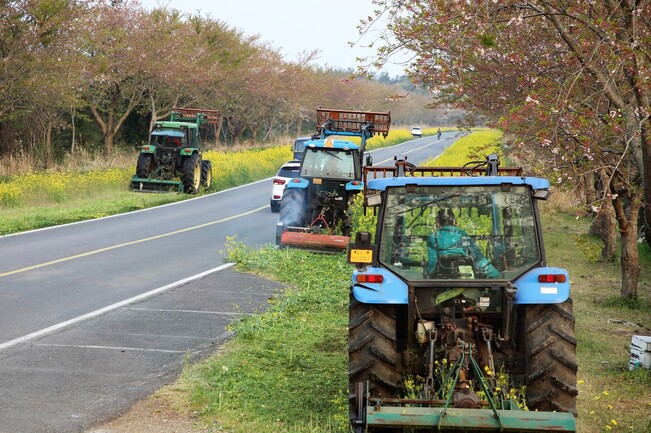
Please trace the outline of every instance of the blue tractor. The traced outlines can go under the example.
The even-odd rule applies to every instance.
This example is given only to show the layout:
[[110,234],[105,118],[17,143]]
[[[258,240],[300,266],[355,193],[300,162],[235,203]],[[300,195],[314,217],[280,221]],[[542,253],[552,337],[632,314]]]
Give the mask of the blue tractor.
[[[377,134],[388,135],[390,123],[390,113],[324,109],[318,108],[317,113],[317,133],[311,139],[304,142],[304,149],[298,176],[287,183],[280,206],[279,221],[276,230],[276,245],[303,248],[321,251],[345,251],[350,238],[350,218],[348,212],[356,194],[363,190],[362,173],[364,163],[370,166],[370,158],[363,158],[367,139]],[[361,137],[359,145],[351,141],[346,137]]]
[[358,432],[454,432],[461,431],[574,432],[577,389],[576,343],[568,271],[547,265],[537,202],[549,196],[549,181],[523,175],[521,168],[500,168],[496,154],[483,161],[470,163],[463,167],[415,167],[400,159],[394,167],[365,167],[365,176],[372,177],[365,190],[365,205],[377,208],[376,233],[358,232],[348,248],[348,261],[354,265],[349,308],[349,387],[351,431]]

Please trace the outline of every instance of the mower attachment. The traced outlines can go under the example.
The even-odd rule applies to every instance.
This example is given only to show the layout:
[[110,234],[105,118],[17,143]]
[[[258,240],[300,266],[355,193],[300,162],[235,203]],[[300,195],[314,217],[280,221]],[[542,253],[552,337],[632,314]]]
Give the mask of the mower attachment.
[[499,431],[510,432],[576,432],[575,418],[571,413],[512,410],[504,410],[447,408],[379,406],[366,406],[366,419],[368,427],[375,427],[379,428],[392,427],[429,428],[437,432]]
[[296,248],[300,248],[317,252],[341,252],[345,251],[350,240],[348,236],[324,234],[315,233],[312,228],[294,227],[284,227],[282,223],[277,223],[276,242],[280,247],[286,246]]
[[174,191],[181,193],[185,190],[182,182],[178,181],[158,179],[141,178],[134,176],[131,181],[130,187],[133,191],[140,192],[153,192],[164,193]]

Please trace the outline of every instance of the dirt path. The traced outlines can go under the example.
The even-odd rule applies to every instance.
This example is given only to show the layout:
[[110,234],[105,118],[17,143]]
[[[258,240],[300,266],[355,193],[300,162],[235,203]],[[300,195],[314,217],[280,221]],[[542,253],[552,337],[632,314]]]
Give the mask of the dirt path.
[[135,404],[127,413],[112,421],[89,430],[85,433],[216,433],[220,430],[204,427],[191,414],[183,414],[174,409],[164,393],[157,393]]

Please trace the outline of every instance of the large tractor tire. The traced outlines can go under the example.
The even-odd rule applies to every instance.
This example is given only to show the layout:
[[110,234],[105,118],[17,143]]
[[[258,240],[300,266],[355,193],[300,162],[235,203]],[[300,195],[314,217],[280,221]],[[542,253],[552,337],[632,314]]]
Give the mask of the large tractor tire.
[[298,189],[286,189],[284,192],[283,197],[281,201],[279,213],[279,221],[282,222],[285,227],[291,226],[296,227],[303,227],[306,222],[305,219],[305,191]]
[[199,192],[201,181],[201,157],[197,154],[193,154],[193,155],[186,157],[183,162],[182,171],[182,182],[184,187],[184,191],[189,194],[195,194]]
[[148,178],[151,173],[154,169],[154,162],[153,155],[148,153],[140,153],[138,157],[136,168],[136,176],[140,178]]
[[207,160],[201,160],[201,185],[207,190],[211,188],[213,178],[212,171],[212,162]]
[[547,304],[527,306],[525,312],[525,326],[527,365],[526,388],[527,403],[530,410],[546,411],[569,412],[576,415],[577,375],[578,367],[576,360],[575,320],[572,311],[572,298],[561,304]]
[[[371,402],[375,399],[398,397],[401,375],[398,371],[398,353],[396,349],[396,317],[394,305],[365,304],[357,301],[351,293],[350,297],[349,312],[349,411],[352,430],[364,431],[359,428],[363,423],[363,414],[359,413],[360,399],[364,398],[365,392],[358,392],[368,386]],[[360,382],[364,387],[359,387]]]

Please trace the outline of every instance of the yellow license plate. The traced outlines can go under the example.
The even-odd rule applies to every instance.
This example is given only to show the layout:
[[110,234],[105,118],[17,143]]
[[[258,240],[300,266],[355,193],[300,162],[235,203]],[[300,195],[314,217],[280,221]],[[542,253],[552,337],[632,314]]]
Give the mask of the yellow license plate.
[[350,261],[354,263],[372,263],[372,250],[351,249],[350,254]]

